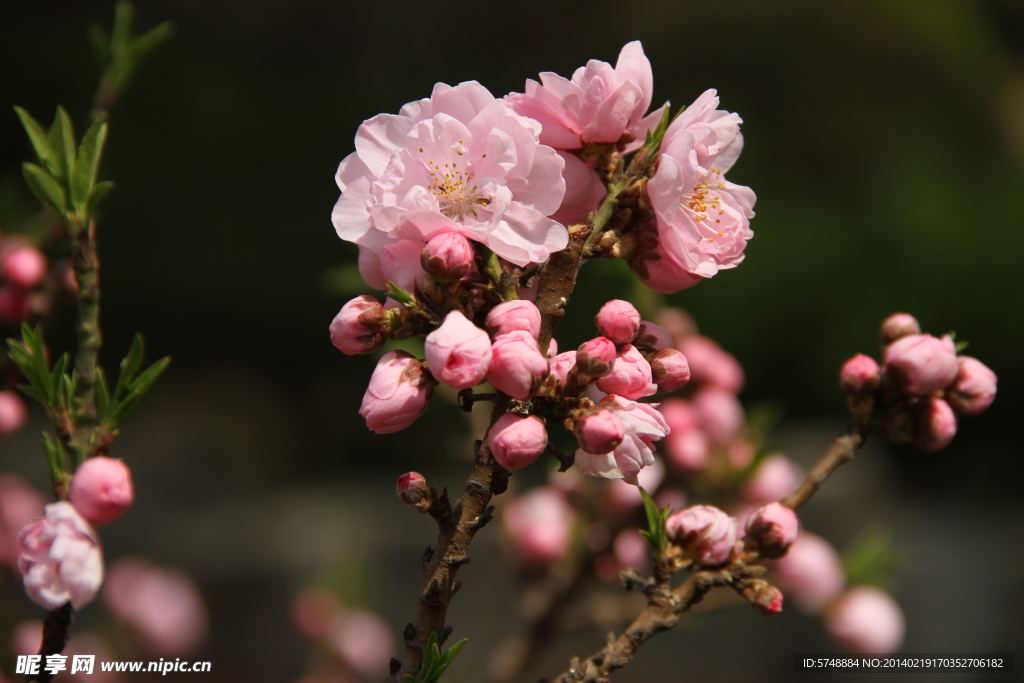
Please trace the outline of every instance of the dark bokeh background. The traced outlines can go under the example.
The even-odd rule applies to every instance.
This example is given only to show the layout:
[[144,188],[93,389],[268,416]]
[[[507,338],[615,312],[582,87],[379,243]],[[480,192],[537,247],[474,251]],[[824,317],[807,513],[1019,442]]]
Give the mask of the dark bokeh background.
[[[401,625],[411,609],[417,552],[388,535],[422,544],[431,526],[394,507],[389,489],[394,475],[415,467],[440,484],[457,485],[469,438],[464,419],[441,400],[409,432],[380,437],[368,433],[356,411],[374,359],[343,357],[328,343],[327,325],[346,297],[325,288],[323,274],[355,254],[335,236],[328,216],[338,194],[332,176],[362,120],[427,95],[434,83],[477,79],[496,94],[522,89],[524,79],[548,70],[567,75],[591,57],[613,62],[622,43],[640,38],[655,70],[655,100],[686,104],[710,86],[745,120],[746,151],[729,179],[753,187],[760,200],[745,263],[673,298],[746,366],[749,380],[743,398],[753,404],[774,399],[786,412],[777,442],[808,463],[843,424],[843,403],[834,378],[841,361],[858,351],[877,353],[877,325],[888,312],[909,310],[933,333],[954,330],[1000,377],[1000,397],[987,415],[965,422],[954,445],[936,456],[880,446],[833,505],[822,503],[819,528],[839,543],[854,535],[862,520],[879,518],[927,559],[905,565],[902,586],[921,586],[938,563],[944,567],[927,595],[905,587],[912,651],[1008,650],[1021,639],[1021,571],[1006,554],[1021,541],[1020,448],[1015,439],[1021,409],[1024,270],[1024,6],[1017,0],[656,1],[650,2],[386,3],[152,0],[137,8],[142,28],[171,18],[178,35],[147,64],[114,113],[103,174],[117,183],[102,216],[104,362],[113,370],[135,331],[143,331],[153,353],[173,355],[172,369],[129,424],[115,451],[136,469],[139,501],[133,513],[106,533],[108,555],[141,552],[196,573],[214,609],[214,634],[207,651],[220,680],[280,681],[300,673],[306,646],[287,626],[286,601],[305,581],[328,580]],[[17,103],[44,120],[59,102],[83,123],[98,76],[84,32],[89,23],[110,24],[113,2],[3,2],[0,11],[0,206],[9,223],[35,209],[18,177],[29,148],[10,107]],[[611,263],[582,280],[560,337],[564,349],[582,341],[600,301],[634,295],[629,278]],[[40,421],[17,439],[0,444],[0,469],[20,471],[42,484],[42,457],[34,452]],[[791,641],[772,641],[777,652],[828,647],[812,622],[786,614]],[[744,678],[769,650],[752,646],[722,678]],[[986,596],[959,600],[955,620],[934,605],[981,584],[994,586]],[[668,635],[661,654],[685,647],[699,663],[705,650]],[[484,559],[466,570],[466,586],[487,583]],[[754,641],[767,629],[745,612],[738,623]],[[50,334],[55,347],[71,343],[67,320]],[[991,642],[956,637],[979,624]],[[709,619],[705,641],[718,636],[716,617]],[[965,558],[961,535],[974,539]],[[459,675],[475,680],[469,663]]]

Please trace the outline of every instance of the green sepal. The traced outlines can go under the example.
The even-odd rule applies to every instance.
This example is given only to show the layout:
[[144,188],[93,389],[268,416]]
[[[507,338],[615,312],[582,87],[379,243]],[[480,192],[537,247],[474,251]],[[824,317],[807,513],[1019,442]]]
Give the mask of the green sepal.
[[664,551],[668,545],[666,522],[672,508],[668,506],[659,510],[653,500],[643,487],[639,487],[648,524],[648,530],[641,530],[640,534],[646,539],[653,550],[658,551]]
[[50,141],[57,157],[60,178],[65,186],[69,186],[76,160],[76,142],[72,122],[66,110],[58,105],[50,135]]
[[83,211],[94,186],[98,167],[107,135],[107,125],[104,121],[105,116],[101,115],[95,119],[83,138],[78,151],[78,157],[74,167],[70,186],[72,203],[77,210]]
[[389,295],[403,305],[409,307],[416,305],[416,297],[407,291],[399,287],[394,283],[388,280],[387,285]]
[[[669,105],[663,110],[663,114],[656,127],[648,130],[644,145],[650,158],[652,158],[659,152],[661,143],[670,123],[675,118],[671,116]],[[682,112],[682,108],[676,115]]]
[[423,659],[419,673],[415,677],[406,673],[405,680],[411,683],[437,683],[442,675],[454,660],[469,639],[464,639],[456,643],[443,654],[440,651],[435,634],[431,633],[428,638],[423,654]]
[[23,175],[26,182],[35,197],[45,205],[63,216],[67,210],[67,200],[65,191],[61,184],[56,178],[41,167],[35,164],[27,162],[23,164]]
[[38,122],[23,108],[15,106],[14,110],[18,116],[40,162],[51,174],[59,175],[59,166],[56,155],[48,137]]

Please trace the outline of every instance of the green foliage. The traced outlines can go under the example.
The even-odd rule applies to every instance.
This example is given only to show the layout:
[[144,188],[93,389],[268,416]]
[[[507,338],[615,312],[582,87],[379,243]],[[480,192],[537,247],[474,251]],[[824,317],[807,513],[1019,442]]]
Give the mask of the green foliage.
[[[670,107],[666,106],[664,109],[663,114],[657,126],[653,129],[648,130],[644,146],[647,150],[650,159],[659,153],[661,143],[670,123],[676,117],[672,117],[670,113]],[[682,108],[677,112],[676,116],[683,112]]]
[[89,31],[89,36],[97,62],[103,70],[101,93],[111,100],[116,99],[116,94],[124,89],[137,72],[141,63],[174,34],[174,25],[170,22],[162,23],[142,35],[132,36],[132,27],[134,16],[133,6],[128,1],[121,1],[116,6],[114,22],[110,35],[101,26],[92,26]]
[[67,354],[62,355],[51,368],[46,360],[42,332],[39,327],[31,328],[26,324],[22,328],[22,339],[8,338],[9,356],[28,380],[28,384],[18,386],[23,393],[37,401],[49,410],[57,411],[66,409],[69,394],[67,386],[65,371],[68,361]]
[[111,394],[108,389],[105,377],[102,372],[98,372],[96,388],[98,413],[101,421],[114,430],[119,428],[164,371],[170,362],[170,357],[165,357],[157,361],[140,373],[139,372],[144,356],[144,341],[141,334],[137,334],[127,355],[122,362],[118,380]]
[[458,642],[442,654],[438,645],[435,634],[431,633],[428,638],[424,651],[423,661],[417,676],[406,675],[405,679],[410,683],[436,683],[444,672],[450,665],[466,643],[468,639],[464,639]]
[[399,287],[389,280],[387,283],[388,292],[390,296],[403,305],[408,307],[416,304],[416,298],[409,292]]
[[672,508],[668,506],[659,510],[651,497],[642,487],[638,487],[640,491],[648,524],[648,530],[641,530],[640,534],[647,540],[653,550],[658,551],[664,551],[668,545],[666,522]]

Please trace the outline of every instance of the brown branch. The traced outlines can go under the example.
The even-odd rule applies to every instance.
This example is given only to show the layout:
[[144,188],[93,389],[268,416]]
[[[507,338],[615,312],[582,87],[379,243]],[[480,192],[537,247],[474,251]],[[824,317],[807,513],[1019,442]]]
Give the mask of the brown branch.
[[74,621],[75,612],[70,603],[49,612],[44,621],[42,644],[39,653],[42,657],[38,674],[28,674],[27,683],[46,683],[52,679],[54,675],[45,671],[46,658],[50,655],[61,654],[68,640],[70,629]]
[[823,457],[818,461],[798,488],[782,500],[781,504],[795,510],[807,502],[811,497],[824,483],[831,474],[840,467],[854,458],[856,451],[866,442],[866,436],[858,427],[851,427],[847,433],[837,438]]

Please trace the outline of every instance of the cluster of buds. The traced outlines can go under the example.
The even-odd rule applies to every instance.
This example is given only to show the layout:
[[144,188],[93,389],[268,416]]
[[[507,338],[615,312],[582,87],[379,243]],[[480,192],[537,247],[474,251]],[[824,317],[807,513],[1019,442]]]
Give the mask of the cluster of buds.
[[76,610],[92,601],[103,583],[104,569],[100,541],[94,526],[113,521],[121,516],[134,500],[134,494],[130,471],[122,461],[102,456],[96,456],[85,461],[72,478],[68,500],[46,505],[42,516],[25,524],[19,534],[21,549],[18,564],[27,593],[37,603],[49,609],[55,609],[69,602]]
[[856,420],[863,429],[882,433],[892,441],[899,443],[911,441],[923,451],[938,451],[947,446],[956,434],[959,416],[973,416],[983,413],[995,399],[997,379],[995,373],[975,358],[958,354],[956,345],[948,334],[938,338],[921,332],[918,322],[910,314],[898,313],[886,319],[882,325],[883,361],[881,366],[869,356],[859,354],[846,361],[840,372],[840,381]]

